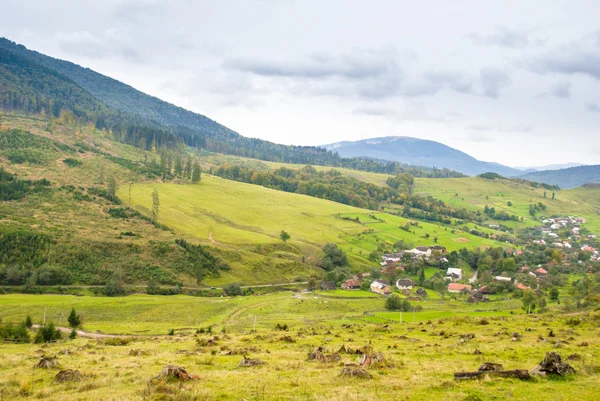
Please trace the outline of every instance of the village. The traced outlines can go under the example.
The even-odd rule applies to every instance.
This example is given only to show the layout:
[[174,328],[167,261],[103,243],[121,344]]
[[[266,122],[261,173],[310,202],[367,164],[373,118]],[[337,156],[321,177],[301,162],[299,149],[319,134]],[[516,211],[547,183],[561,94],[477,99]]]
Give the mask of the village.
[[[427,297],[427,284],[437,292],[464,296],[465,302],[480,302],[489,300],[489,295],[499,293],[532,291],[537,295],[542,295],[543,290],[557,284],[555,278],[561,273],[568,273],[570,269],[586,270],[593,262],[600,260],[597,236],[587,231],[583,226],[585,218],[568,216],[543,219],[543,227],[536,227],[532,234],[523,238],[522,249],[505,248],[501,249],[500,264],[495,266],[477,265],[478,269],[472,268],[466,276],[464,269],[458,266],[456,250],[450,253],[442,246],[418,246],[404,251],[385,253],[381,256],[380,267],[348,277],[343,282],[322,281],[318,288],[323,291],[330,291],[339,288],[348,291],[366,290],[387,297],[396,292],[402,294],[410,301],[420,301]],[[424,280],[423,270],[425,266],[439,269],[430,280]],[[420,274],[420,279],[414,279]]]

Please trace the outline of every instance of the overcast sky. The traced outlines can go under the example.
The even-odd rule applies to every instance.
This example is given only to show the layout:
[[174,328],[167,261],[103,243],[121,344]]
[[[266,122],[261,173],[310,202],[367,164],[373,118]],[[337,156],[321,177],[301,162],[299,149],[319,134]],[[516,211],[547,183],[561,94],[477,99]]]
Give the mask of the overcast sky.
[[0,35],[43,53],[80,64],[124,82],[144,92],[205,115],[245,135],[287,144],[313,145],[383,136],[411,136],[439,141],[484,160],[516,166],[528,166],[572,162],[600,165],[600,1],[398,1],[307,1],[199,1],[105,0],[53,1],[3,0],[0,16]]

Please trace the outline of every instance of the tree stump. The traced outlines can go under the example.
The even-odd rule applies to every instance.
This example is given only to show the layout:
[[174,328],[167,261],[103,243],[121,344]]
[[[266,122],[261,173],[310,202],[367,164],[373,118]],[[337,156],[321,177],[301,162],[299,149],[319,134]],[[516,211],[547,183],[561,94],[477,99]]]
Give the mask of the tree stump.
[[59,365],[57,357],[54,357],[42,356],[40,360],[35,366],[35,368],[37,368],[50,369],[59,367]]

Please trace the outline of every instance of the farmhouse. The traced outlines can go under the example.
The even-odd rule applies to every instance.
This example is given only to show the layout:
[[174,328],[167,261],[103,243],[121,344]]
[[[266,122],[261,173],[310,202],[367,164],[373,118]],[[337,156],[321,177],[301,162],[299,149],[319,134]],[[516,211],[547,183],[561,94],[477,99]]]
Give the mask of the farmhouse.
[[391,294],[392,292],[389,284],[390,283],[385,280],[375,280],[371,283],[370,290],[374,292],[383,295],[387,296]]
[[413,288],[413,284],[412,280],[408,279],[400,279],[396,281],[396,287],[401,290],[410,290]]
[[349,279],[342,283],[341,288],[345,290],[359,290],[360,288],[360,282],[357,280],[353,279]]
[[428,247],[423,246],[419,246],[411,250],[407,250],[406,253],[413,254],[411,255],[425,257],[427,258],[431,256],[431,249]]
[[462,278],[462,269],[456,268],[448,268],[447,271],[445,279],[448,279],[454,281],[461,280]]
[[540,267],[536,271],[535,269],[535,273],[539,274],[540,275],[546,275],[548,272],[544,269]]
[[494,279],[494,281],[499,282],[510,282],[513,280],[509,277],[500,276],[496,276]]
[[322,281],[319,286],[320,289],[323,290],[335,290],[336,286],[335,282],[329,281]]
[[448,286],[448,292],[453,293],[459,293],[464,291],[468,291],[469,293],[472,289],[472,285],[467,285],[456,283],[450,283]]
[[516,288],[523,291],[530,290],[531,288],[521,283],[517,283],[516,286]]

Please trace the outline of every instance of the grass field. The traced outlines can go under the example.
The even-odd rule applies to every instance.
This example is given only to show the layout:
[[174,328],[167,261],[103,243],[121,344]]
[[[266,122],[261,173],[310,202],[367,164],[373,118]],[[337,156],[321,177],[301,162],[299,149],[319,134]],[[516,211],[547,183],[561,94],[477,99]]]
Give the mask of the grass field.
[[[183,236],[231,251],[236,250],[239,258],[230,260],[234,270],[217,279],[207,280],[207,284],[223,284],[235,278],[245,283],[266,282],[267,278],[280,280],[310,274],[309,270],[298,267],[300,262],[315,262],[320,256],[320,247],[329,242],[336,243],[348,253],[354,267],[358,269],[368,269],[378,264],[368,260],[368,255],[382,242],[391,245],[401,240],[414,245],[434,245],[436,236],[439,244],[445,246],[450,250],[501,245],[495,241],[481,238],[459,230],[453,233],[452,229],[428,223],[420,223],[409,232],[399,228],[409,221],[398,216],[355,208],[325,200],[268,189],[260,186],[235,182],[204,174],[202,182],[197,185],[151,184],[135,184],[131,192],[133,207],[149,215],[152,201],[151,193],[156,187],[160,197],[159,221],[174,229]],[[292,237],[285,246],[278,237],[281,230],[287,231]],[[273,276],[272,269],[264,269],[266,263],[268,267],[279,266],[280,276]],[[128,199],[128,188],[121,188],[119,195],[122,199]]]
[[[136,338],[126,340],[119,346],[110,341],[79,338],[42,346],[31,344],[3,344],[0,365],[0,392],[4,399],[89,400],[385,400],[477,399],[562,400],[597,400],[600,350],[597,333],[600,317],[598,312],[565,316],[555,311],[542,315],[523,315],[518,301],[496,301],[475,305],[459,301],[436,299],[422,302],[425,311],[403,314],[403,323],[399,323],[399,313],[383,311],[383,298],[374,296],[350,298],[337,292],[298,295],[283,293],[232,299],[213,299],[185,297],[131,296],[125,298],[13,295],[0,295],[0,313],[4,321],[17,321],[29,314],[39,323],[46,307],[47,319],[58,323],[60,310],[67,314],[72,306],[83,315],[85,330],[135,334]],[[500,363],[507,369],[532,369],[549,350],[556,350],[564,357],[577,353],[579,359],[570,361],[578,373],[568,378],[538,378],[526,382],[513,379],[453,381],[453,371],[475,371],[483,361]],[[325,363],[307,360],[307,355],[317,346],[324,347],[326,353],[336,352],[343,345],[356,349],[366,345],[383,354],[388,363],[384,366],[367,368],[373,379],[339,377],[344,363],[357,362],[360,356],[341,354],[341,362]],[[31,369],[42,354],[57,355],[62,369],[77,369],[85,376],[81,382],[59,384],[53,381],[58,369]],[[167,364],[182,366],[200,379],[182,383],[168,381],[148,382]],[[232,349],[244,349],[249,358],[261,358],[267,365],[251,368],[237,367],[242,355],[226,355]],[[195,334],[195,329],[213,325],[213,335]],[[276,323],[289,325],[287,331],[274,330]],[[141,356],[129,355],[129,349],[141,349]],[[175,329],[175,336],[164,335],[169,329]],[[514,333],[521,335],[518,341],[510,340]],[[578,322],[576,326],[566,324],[568,319]],[[547,337],[551,329],[557,337]]]
[[[549,216],[556,215],[565,216],[569,215],[587,217],[589,229],[599,228],[600,222],[600,189],[579,188],[570,190],[556,190],[556,199],[551,199],[552,191],[541,188],[534,188],[527,184],[506,180],[496,179],[492,180],[475,177],[467,178],[435,179],[415,178],[415,195],[432,196],[454,206],[482,212],[485,205],[492,206],[498,211],[504,211],[510,215],[516,215],[524,218],[524,222],[501,222],[509,226],[537,226],[541,222],[531,219],[529,212],[529,204],[541,202],[548,207],[542,215]],[[488,223],[498,223],[491,219]],[[507,206],[510,200],[513,206]]]

